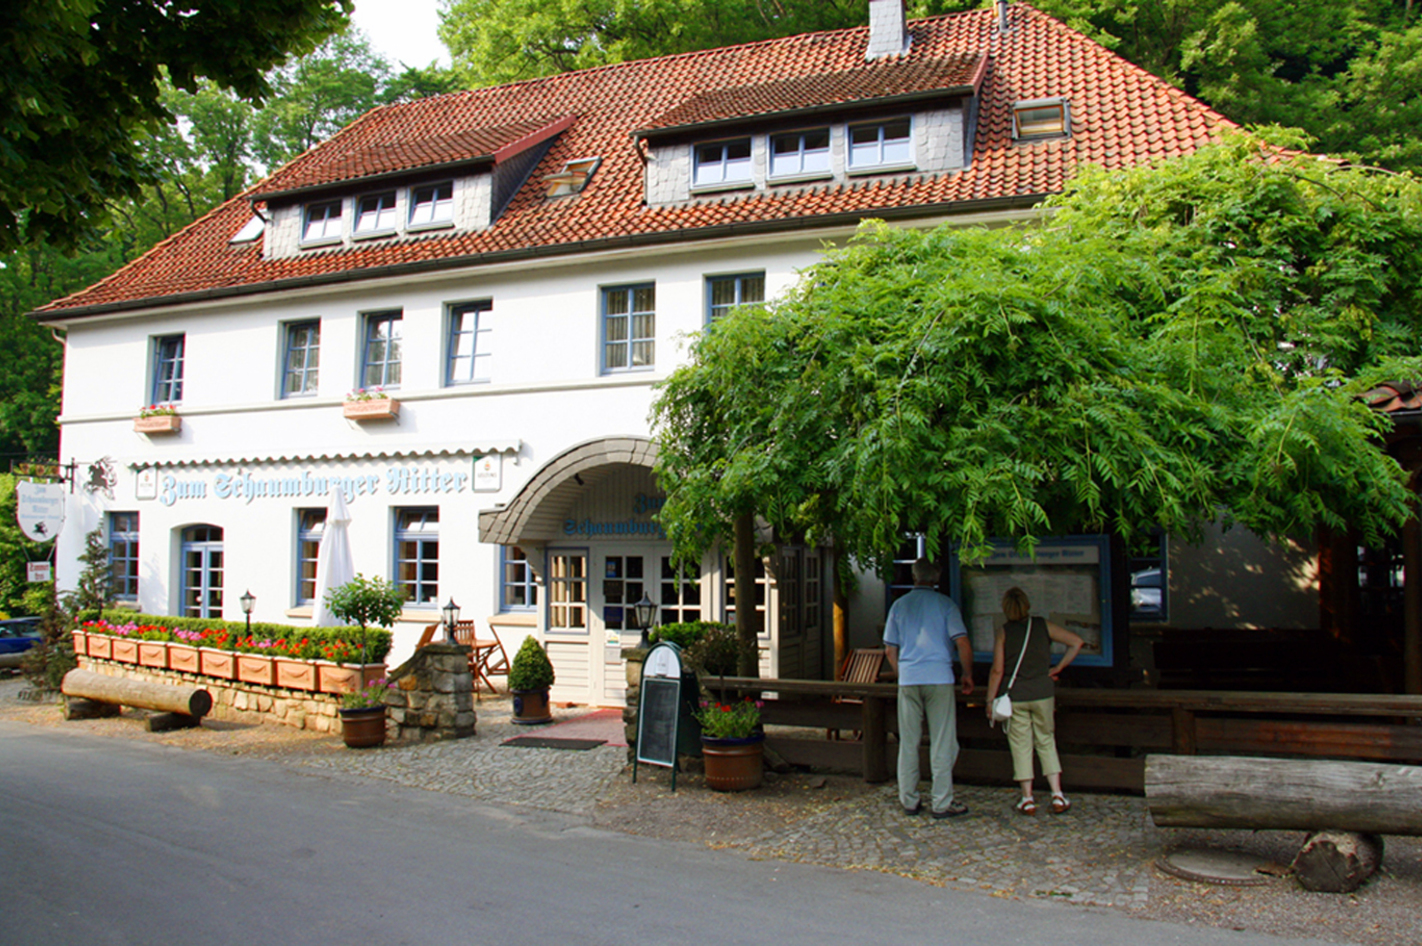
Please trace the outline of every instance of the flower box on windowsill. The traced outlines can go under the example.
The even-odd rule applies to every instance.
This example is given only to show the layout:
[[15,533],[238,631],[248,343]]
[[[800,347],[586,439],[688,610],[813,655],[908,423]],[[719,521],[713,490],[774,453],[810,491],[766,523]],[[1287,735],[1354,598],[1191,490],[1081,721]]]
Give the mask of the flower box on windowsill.
[[176,414],[161,414],[145,417],[134,418],[134,431],[150,435],[157,434],[178,433],[181,429],[181,416]]
[[400,408],[400,402],[393,398],[386,397],[361,400],[348,400],[343,403],[343,417],[357,421],[390,420],[398,417]]

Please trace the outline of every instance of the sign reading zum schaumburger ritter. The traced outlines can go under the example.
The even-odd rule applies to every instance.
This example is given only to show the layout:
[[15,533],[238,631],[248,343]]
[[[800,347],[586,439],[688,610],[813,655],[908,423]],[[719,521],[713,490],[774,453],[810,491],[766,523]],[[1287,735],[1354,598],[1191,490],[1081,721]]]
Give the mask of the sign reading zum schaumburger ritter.
[[46,542],[55,539],[61,530],[64,522],[64,489],[62,484],[21,481],[16,484],[17,506],[17,519],[23,533],[33,541]]

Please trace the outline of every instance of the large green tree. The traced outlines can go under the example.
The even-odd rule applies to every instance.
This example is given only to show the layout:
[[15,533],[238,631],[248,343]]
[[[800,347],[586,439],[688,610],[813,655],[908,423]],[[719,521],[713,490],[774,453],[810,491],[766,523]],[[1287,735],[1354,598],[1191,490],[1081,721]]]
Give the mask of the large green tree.
[[1395,530],[1410,514],[1403,475],[1377,437],[1383,422],[1352,396],[1381,377],[1422,377],[1415,353],[1422,307],[1422,185],[1409,176],[1350,170],[1309,158],[1285,159],[1242,134],[1222,145],[1156,168],[1085,174],[1054,204],[1048,227],[917,231],[872,224],[807,272],[795,290],[768,306],[739,309],[696,340],[691,361],[663,383],[652,415],[661,450],[657,474],[668,495],[660,520],[685,556],[727,537],[735,517],[752,508],[783,536],[831,537],[848,559],[887,571],[904,532],[923,532],[933,552],[957,542],[971,559],[994,536],[1012,536],[1028,548],[1041,536],[1113,530],[1131,539],[1154,526],[1189,535],[1221,513],[1264,535],[1307,534],[1319,526],[1352,527],[1371,540]]
[[0,253],[43,239],[60,248],[72,248],[103,219],[110,200],[136,196],[149,175],[136,142],[142,134],[172,120],[161,93],[165,82],[194,93],[203,77],[248,99],[259,100],[270,92],[266,73],[295,53],[303,53],[344,24],[353,0],[12,0],[0,21]]

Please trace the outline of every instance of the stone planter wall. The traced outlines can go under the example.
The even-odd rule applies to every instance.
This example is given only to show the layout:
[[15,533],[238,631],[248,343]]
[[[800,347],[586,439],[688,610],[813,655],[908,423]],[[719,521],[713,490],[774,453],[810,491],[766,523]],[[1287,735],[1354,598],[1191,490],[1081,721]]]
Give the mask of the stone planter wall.
[[245,722],[267,721],[323,733],[340,733],[340,722],[337,714],[341,701],[340,694],[322,693],[246,683],[200,674],[161,669],[86,656],[78,658],[80,668],[94,672],[164,684],[203,687],[213,697],[212,718]]
[[468,662],[471,648],[463,644],[432,643],[418,649],[413,657],[390,673],[391,690],[386,699],[395,738],[412,738],[427,742],[475,735],[476,716],[473,706],[473,681]]

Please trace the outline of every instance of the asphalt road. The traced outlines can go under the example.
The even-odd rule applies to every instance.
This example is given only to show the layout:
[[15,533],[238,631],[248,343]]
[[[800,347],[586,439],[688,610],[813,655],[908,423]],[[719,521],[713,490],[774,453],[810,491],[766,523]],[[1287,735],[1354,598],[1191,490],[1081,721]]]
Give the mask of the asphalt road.
[[1260,946],[1305,942],[1222,930],[1144,922],[1108,912],[963,894],[883,874],[751,860],[698,846],[592,830],[571,816],[506,809],[380,782],[299,775],[277,765],[126,740],[105,740],[0,722],[0,944],[333,944],[623,944],[700,943],[805,946],[842,943],[1138,946],[1142,944]]

